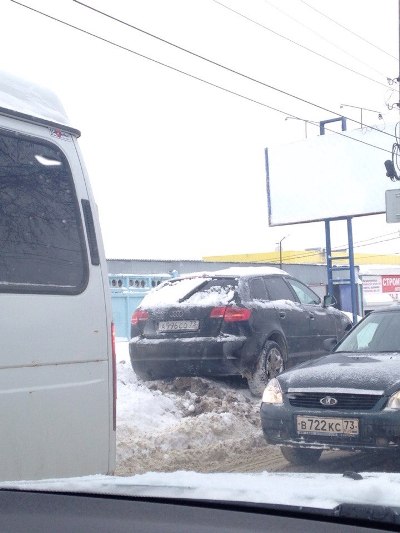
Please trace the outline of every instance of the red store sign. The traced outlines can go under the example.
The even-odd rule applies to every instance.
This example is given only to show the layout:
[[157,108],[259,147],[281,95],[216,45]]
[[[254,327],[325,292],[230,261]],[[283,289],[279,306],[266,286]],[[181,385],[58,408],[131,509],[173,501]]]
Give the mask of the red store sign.
[[400,292],[400,276],[398,275],[382,275],[382,292],[386,293],[391,292]]

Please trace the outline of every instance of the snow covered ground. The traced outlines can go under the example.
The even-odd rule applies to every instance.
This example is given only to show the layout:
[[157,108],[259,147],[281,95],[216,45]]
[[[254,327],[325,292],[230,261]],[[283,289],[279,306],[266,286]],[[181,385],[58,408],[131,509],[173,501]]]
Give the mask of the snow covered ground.
[[[132,371],[128,350],[128,342],[117,342],[118,395],[117,412],[117,467],[116,476],[99,475],[76,478],[33,481],[3,482],[1,488],[16,487],[23,489],[78,492],[178,498],[218,499],[236,501],[263,502],[311,507],[332,508],[343,502],[387,505],[397,507],[400,496],[400,473],[362,472],[362,479],[356,479],[337,473],[277,473],[265,468],[265,460],[260,471],[246,470],[246,463],[256,456],[274,456],[274,461],[286,462],[275,448],[265,444],[259,422],[259,401],[251,397],[246,387],[202,378],[177,378],[167,381],[141,382]],[[239,460],[244,469],[237,471]]]
[[127,342],[117,342],[117,365],[118,387],[117,414],[117,475],[127,475],[146,472],[186,470],[202,472],[220,471],[228,466],[230,460],[239,455],[246,456],[246,450],[254,452],[255,447],[265,451],[266,445],[262,435],[259,417],[260,400],[253,399],[247,389],[239,384],[233,387],[220,382],[199,378],[177,378],[166,381],[161,380],[145,383],[136,378],[131,366]]

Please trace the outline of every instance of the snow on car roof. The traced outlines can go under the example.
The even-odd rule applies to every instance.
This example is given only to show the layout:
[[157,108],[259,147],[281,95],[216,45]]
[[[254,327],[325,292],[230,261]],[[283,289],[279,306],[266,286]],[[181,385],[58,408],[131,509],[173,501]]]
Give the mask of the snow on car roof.
[[218,275],[241,276],[268,275],[277,274],[282,274],[289,275],[287,272],[276,267],[263,266],[257,267],[252,266],[250,267],[244,267],[236,266],[212,272],[211,275]]
[[223,268],[220,270],[203,270],[199,272],[191,272],[187,274],[182,274],[179,278],[195,278],[202,277],[225,276],[233,276],[237,277],[246,276],[265,276],[269,274],[284,274],[287,276],[291,275],[287,272],[277,267],[271,267],[262,265],[258,267],[252,266],[251,267],[245,266],[238,266]]
[[239,277],[246,276],[251,276],[268,275],[277,274],[290,275],[289,273],[276,267],[263,266],[257,267],[253,266],[249,267],[245,266],[236,266],[219,270],[211,271],[200,271],[188,273],[183,274],[178,277],[179,279],[186,278],[190,278],[203,277],[203,278],[219,276]]
[[65,111],[58,97],[50,90],[24,79],[20,78],[8,73],[0,71],[0,108],[8,110],[55,123],[60,125],[71,126]]
[[372,310],[371,312],[376,313],[380,312],[393,311],[399,312],[400,310],[400,306],[399,302],[393,302],[392,304],[388,305],[386,304],[382,307],[377,308]]
[[[234,297],[234,290],[232,286],[227,287],[221,286],[212,287],[204,292],[196,292],[196,290],[211,278],[208,276],[197,276],[174,278],[166,281],[153,289],[145,296],[140,304],[140,307],[147,308],[155,306],[160,307],[166,307],[179,304],[184,305],[211,306],[226,305]],[[187,297],[193,290],[194,292],[191,297]]]
[[388,275],[400,275],[400,265],[359,265],[359,272],[361,276],[367,276]]

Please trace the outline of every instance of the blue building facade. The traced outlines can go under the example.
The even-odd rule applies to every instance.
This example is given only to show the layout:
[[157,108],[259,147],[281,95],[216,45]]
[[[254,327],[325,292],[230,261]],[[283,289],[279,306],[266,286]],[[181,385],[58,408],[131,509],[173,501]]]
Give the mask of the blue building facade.
[[172,276],[168,274],[151,275],[129,274],[109,274],[109,283],[111,292],[113,319],[115,325],[116,337],[129,339],[130,335],[131,316],[144,297],[150,290]]

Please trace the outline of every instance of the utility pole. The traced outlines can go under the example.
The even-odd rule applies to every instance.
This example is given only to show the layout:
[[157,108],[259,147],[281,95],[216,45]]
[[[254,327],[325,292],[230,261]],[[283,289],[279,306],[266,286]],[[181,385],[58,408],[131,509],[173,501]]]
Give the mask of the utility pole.
[[283,237],[277,244],[279,244],[279,249],[280,265],[280,269],[282,269],[282,242],[287,236],[287,235]]
[[[400,149],[400,144],[396,135],[395,141],[392,147],[392,158],[385,161],[384,163],[386,170],[386,176],[390,178],[393,181],[400,181],[400,175],[396,174],[399,169],[397,162]],[[392,106],[387,105],[388,109],[392,109],[397,106],[400,114],[400,54],[399,57],[399,73],[397,78],[391,79],[388,78],[388,82],[392,85],[396,79],[399,87],[398,102],[393,104]],[[400,0],[398,2],[399,33],[398,41],[399,47],[399,55],[400,53]],[[386,200],[386,213],[388,209],[388,200]],[[397,130],[397,128],[400,122],[396,126],[395,133]],[[388,195],[389,191],[386,191],[386,195]],[[387,222],[389,222],[388,215],[387,216]]]

